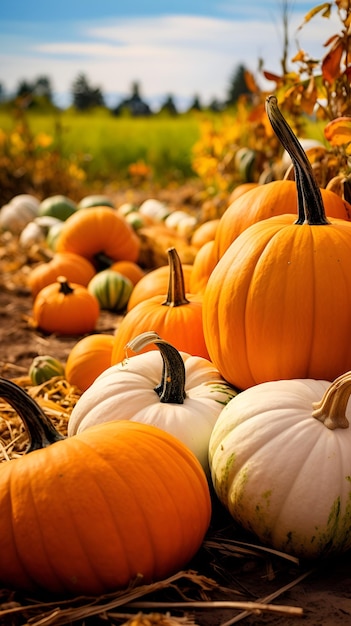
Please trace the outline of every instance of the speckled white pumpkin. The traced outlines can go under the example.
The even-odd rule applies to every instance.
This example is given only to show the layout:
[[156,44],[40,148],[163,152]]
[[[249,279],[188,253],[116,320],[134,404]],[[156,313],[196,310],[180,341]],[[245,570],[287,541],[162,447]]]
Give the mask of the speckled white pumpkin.
[[332,382],[306,379],[271,381],[249,388],[232,399],[222,411],[213,429],[209,444],[209,461],[214,488],[220,500],[239,524],[256,535],[262,542],[278,550],[304,558],[313,558],[348,550],[351,546],[351,426],[351,408],[349,400],[351,389],[351,372]]

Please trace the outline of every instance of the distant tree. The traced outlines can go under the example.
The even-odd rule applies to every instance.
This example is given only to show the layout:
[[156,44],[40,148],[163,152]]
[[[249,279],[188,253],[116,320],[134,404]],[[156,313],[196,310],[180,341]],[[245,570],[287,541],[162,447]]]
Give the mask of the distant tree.
[[97,106],[104,106],[104,99],[100,88],[92,87],[89,83],[87,78],[84,73],[80,73],[72,84],[71,92],[72,96],[73,106],[79,110],[85,110]]
[[211,100],[208,106],[209,110],[215,112],[221,112],[223,109],[223,105],[217,98],[213,98],[215,99]]
[[226,105],[235,105],[241,95],[249,95],[250,93],[246,83],[245,76],[247,70],[244,65],[240,64],[235,70],[230,82],[226,103]]
[[200,101],[200,97],[197,95],[195,95],[193,100],[188,110],[191,111],[201,111],[203,107],[202,106]]
[[166,113],[170,115],[177,115],[178,111],[176,106],[172,95],[168,95],[165,100],[161,105],[159,111],[159,113]]
[[50,102],[52,102],[52,91],[51,82],[49,78],[45,76],[41,76],[33,83],[33,94],[40,97],[45,99]]
[[41,76],[32,82],[25,80],[21,80],[18,85],[15,96],[17,99],[21,100],[22,106],[26,107],[47,104],[52,104],[52,91],[50,79],[46,76]]
[[16,92],[16,96],[19,97],[32,95],[33,91],[33,85],[29,82],[26,80],[21,80],[18,84],[18,86]]
[[131,95],[129,98],[123,99],[117,107],[112,111],[116,115],[128,114],[132,116],[147,116],[151,114],[151,110],[148,104],[141,98],[140,91],[140,86],[138,82],[133,82],[131,88]]

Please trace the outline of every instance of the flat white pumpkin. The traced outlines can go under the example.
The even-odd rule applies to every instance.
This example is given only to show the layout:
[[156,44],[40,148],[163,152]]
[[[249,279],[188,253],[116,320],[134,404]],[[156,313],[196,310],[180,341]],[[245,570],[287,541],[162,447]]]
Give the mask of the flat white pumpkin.
[[[117,420],[129,420],[153,425],[177,437],[194,453],[204,468],[208,473],[208,443],[214,425],[222,409],[236,395],[236,390],[225,381],[211,362],[201,357],[179,352],[171,345],[161,340],[156,333],[144,333],[128,344],[136,352],[150,342],[158,346],[160,350],[153,350],[132,356],[104,371],[81,396],[72,411],[68,425],[68,435],[71,436],[99,423]],[[170,385],[174,385],[169,398],[162,392],[168,393]]]
[[349,425],[351,410],[349,399],[351,388],[351,372],[332,382],[306,379],[272,381],[249,388],[232,399],[223,410],[214,427],[209,441],[209,460],[213,485],[218,497],[236,521],[266,544],[274,548],[299,557],[313,558],[351,549],[351,429]]

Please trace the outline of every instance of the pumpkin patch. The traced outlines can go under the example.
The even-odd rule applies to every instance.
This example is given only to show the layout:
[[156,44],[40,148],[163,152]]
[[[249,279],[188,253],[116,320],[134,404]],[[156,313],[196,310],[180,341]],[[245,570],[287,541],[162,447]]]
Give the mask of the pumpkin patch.
[[[33,100],[16,99],[13,131],[1,130],[0,283],[1,346],[0,386],[0,622],[6,624],[124,626],[227,625],[245,620],[283,625],[303,615],[305,625],[346,623],[350,617],[351,487],[351,341],[351,110],[348,80],[350,10],[344,2],[310,8],[305,23],[337,12],[343,27],[325,43],[325,57],[319,62],[300,49],[293,61],[299,64],[297,73],[286,69],[284,57],[279,77],[259,63],[265,79],[273,83],[271,96],[262,91],[251,72],[242,67],[246,91],[235,101],[187,111],[185,115],[153,115],[110,114],[105,105],[84,112],[68,111],[73,130],[102,123],[96,146],[86,131],[82,152],[71,138],[65,110],[58,113],[54,138],[44,132],[52,110],[42,116],[33,90]],[[158,154],[149,131],[161,125],[165,148]],[[184,130],[184,149],[169,129],[173,124]],[[128,129],[128,140],[120,150],[121,132],[109,133],[110,128]],[[189,140],[196,126],[198,138],[190,150]],[[109,181],[109,162],[118,162]],[[137,157],[133,132],[139,128]]]

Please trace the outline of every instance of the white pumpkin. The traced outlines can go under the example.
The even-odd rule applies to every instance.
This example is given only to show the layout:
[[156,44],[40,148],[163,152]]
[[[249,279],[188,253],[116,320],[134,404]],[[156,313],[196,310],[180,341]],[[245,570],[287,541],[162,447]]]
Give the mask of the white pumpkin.
[[3,205],[0,210],[0,230],[8,231],[15,235],[19,235],[22,232],[23,228],[37,216],[39,207],[39,201],[36,197],[29,194],[19,194],[11,199],[8,204]]
[[22,248],[28,250],[31,246],[35,245],[39,245],[43,243],[46,239],[48,231],[54,224],[58,223],[62,223],[62,221],[50,216],[38,216],[31,221],[25,226],[20,234],[19,239],[19,243]]
[[68,435],[72,436],[94,425],[113,420],[129,420],[154,425],[174,435],[193,451],[207,473],[208,471],[208,445],[211,432],[219,414],[224,406],[237,392],[224,381],[212,363],[203,358],[180,352],[153,332],[141,334],[128,344],[127,348],[137,352],[151,343],[156,344],[160,351],[154,349],[128,358],[104,371],[81,396],[72,411],[68,425]]
[[351,429],[349,425],[351,406],[348,400],[351,392],[351,371],[332,382],[310,379],[270,381],[250,388],[237,395],[223,410],[214,427],[209,444],[209,460],[213,485],[219,498],[235,520],[265,543],[276,549],[304,558],[313,558],[348,550],[351,546]]

